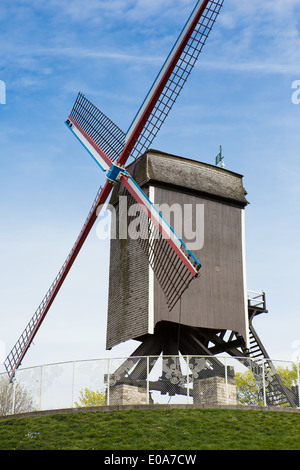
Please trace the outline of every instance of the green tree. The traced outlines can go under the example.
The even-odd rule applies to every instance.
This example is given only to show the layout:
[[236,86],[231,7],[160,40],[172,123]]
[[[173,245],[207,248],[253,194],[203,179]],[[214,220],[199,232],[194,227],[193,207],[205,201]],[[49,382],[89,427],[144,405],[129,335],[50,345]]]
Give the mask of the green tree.
[[294,362],[291,369],[288,368],[290,367],[283,367],[279,366],[278,365],[277,370],[281,378],[285,385],[289,388],[291,388],[294,383],[297,383],[297,366]]
[[34,411],[34,402],[33,398],[30,393],[26,390],[24,386],[17,382],[10,384],[7,376],[3,375],[0,379],[0,416],[2,416],[15,413],[15,414],[20,413]]
[[263,405],[263,397],[259,390],[252,371],[248,370],[244,373],[236,372],[234,378],[235,378],[237,390],[237,403],[244,405]]
[[79,402],[75,402],[75,406],[78,407],[98,406],[102,406],[105,405],[105,393],[98,390],[94,391],[88,388],[84,388],[86,389],[80,391]]
[[[247,370],[245,373],[235,372],[235,378],[237,389],[237,403],[244,405],[263,405],[264,403],[262,385],[260,388],[251,370]],[[293,384],[297,382],[297,366],[294,362],[291,367],[292,368],[279,366],[275,368],[283,382],[287,387],[291,389]]]

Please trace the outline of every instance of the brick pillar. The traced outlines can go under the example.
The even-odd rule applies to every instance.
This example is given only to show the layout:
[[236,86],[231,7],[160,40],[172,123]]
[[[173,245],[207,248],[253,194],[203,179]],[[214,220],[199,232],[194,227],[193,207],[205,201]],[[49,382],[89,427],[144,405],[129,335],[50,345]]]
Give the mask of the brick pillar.
[[[147,389],[126,384],[120,384],[116,385],[110,387],[109,394],[109,405],[147,405]],[[149,394],[149,404],[154,403],[149,392]]]
[[205,378],[197,380],[194,380],[193,389],[193,403],[196,405],[237,405],[236,396],[236,384],[233,378],[228,378],[227,385],[228,403],[226,397],[226,387],[225,378],[216,376],[214,377]]

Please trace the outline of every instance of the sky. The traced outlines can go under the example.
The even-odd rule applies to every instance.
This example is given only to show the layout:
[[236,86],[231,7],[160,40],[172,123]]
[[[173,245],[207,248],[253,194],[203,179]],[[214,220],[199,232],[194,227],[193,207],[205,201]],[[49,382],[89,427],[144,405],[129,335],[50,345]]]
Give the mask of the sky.
[[[104,175],[64,125],[79,90],[126,132],[158,72],[195,4],[195,0],[59,0],[0,0],[0,80],[5,84],[6,98],[0,100],[0,156],[0,357],[1,361],[12,348],[54,280],[78,235],[100,185],[104,183]],[[224,0],[224,6],[197,64],[171,113],[151,148],[212,164],[222,144],[226,168],[243,175],[249,204],[246,210],[246,253],[248,290],[266,291],[268,313],[255,318],[254,325],[271,358],[291,361],[300,354],[299,290],[300,112],[296,83],[300,78],[300,0]],[[24,360],[23,367],[49,363],[114,356],[128,356],[138,345],[134,342],[123,344],[110,351],[105,350],[109,257],[109,240],[98,239],[96,224]]]

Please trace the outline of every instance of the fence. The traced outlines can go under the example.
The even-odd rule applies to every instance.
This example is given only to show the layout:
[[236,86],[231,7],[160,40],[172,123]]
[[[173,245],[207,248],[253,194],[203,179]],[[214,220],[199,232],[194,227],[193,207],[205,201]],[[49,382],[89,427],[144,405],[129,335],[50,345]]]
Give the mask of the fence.
[[[51,364],[17,370],[13,383],[6,386],[7,394],[6,399],[1,392],[0,415],[12,414],[26,411],[76,408],[80,406],[111,405],[186,404],[198,406],[241,405],[279,406],[296,408],[300,407],[299,386],[299,363],[266,359],[258,361],[244,357],[238,358],[214,356],[161,356],[149,357],[110,358]],[[6,374],[1,374],[0,383],[5,383]]]

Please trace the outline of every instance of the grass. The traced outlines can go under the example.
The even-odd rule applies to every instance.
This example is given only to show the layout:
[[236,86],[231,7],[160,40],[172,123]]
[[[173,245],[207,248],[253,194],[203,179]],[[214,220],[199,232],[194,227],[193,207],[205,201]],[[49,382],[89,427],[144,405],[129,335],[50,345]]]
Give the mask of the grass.
[[110,412],[94,411],[35,417],[12,418],[0,420],[0,450],[189,450],[300,450],[300,414],[287,412],[217,409],[172,409],[142,410],[114,411]]

